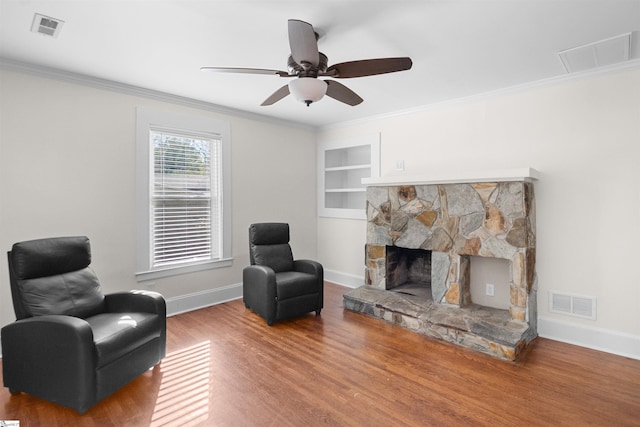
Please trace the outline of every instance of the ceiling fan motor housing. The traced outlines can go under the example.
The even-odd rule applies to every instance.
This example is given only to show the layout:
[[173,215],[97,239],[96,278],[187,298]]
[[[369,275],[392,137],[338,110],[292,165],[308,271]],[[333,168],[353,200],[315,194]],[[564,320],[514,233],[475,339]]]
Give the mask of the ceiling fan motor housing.
[[296,75],[299,77],[310,77],[317,78],[319,73],[325,73],[328,65],[328,58],[324,53],[319,52],[319,56],[318,65],[316,66],[307,63],[299,64],[294,60],[292,55],[290,55],[287,62],[287,66],[290,74]]

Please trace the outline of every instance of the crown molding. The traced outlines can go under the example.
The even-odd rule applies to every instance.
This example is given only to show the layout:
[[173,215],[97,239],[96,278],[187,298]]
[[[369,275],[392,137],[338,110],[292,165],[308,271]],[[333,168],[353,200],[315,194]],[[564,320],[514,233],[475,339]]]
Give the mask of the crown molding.
[[249,112],[177,95],[91,76],[33,64],[0,57],[0,69],[33,75],[39,77],[48,78],[70,83],[82,85],[97,89],[111,91],[184,106],[237,117],[247,119],[313,131],[317,129],[313,126],[307,125],[296,122],[275,118],[268,116]]
[[391,112],[359,119],[319,126],[309,125],[223,106],[216,104],[136,86],[81,74],[0,57],[0,69],[4,69],[91,87],[99,89],[117,92],[180,105],[232,116],[311,131],[318,132],[365,124],[381,120],[403,116],[466,103],[482,101],[498,97],[585,79],[607,75],[640,68],[640,59],[634,60],[586,71],[562,75],[469,96],[433,103],[413,108]]
[[429,104],[413,108],[396,111],[354,120],[336,123],[317,127],[316,130],[320,132],[365,124],[386,119],[434,110],[442,108],[466,103],[482,101],[498,97],[521,93],[531,90],[597,77],[614,74],[635,69],[640,69],[640,59],[633,60],[585,71],[565,74],[531,82],[521,84],[468,96]]

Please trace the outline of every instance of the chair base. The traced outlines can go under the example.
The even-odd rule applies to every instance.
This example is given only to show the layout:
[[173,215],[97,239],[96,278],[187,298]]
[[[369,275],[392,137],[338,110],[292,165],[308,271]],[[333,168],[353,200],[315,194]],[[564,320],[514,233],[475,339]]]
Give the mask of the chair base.
[[302,313],[281,318],[268,319],[266,318],[260,313],[254,310],[246,303],[244,304],[245,308],[264,318],[268,326],[273,326],[273,324],[279,321],[286,320],[294,318],[303,316],[308,313],[311,312],[315,312],[316,317],[320,316],[321,312],[321,308],[313,310],[310,310],[304,313]]

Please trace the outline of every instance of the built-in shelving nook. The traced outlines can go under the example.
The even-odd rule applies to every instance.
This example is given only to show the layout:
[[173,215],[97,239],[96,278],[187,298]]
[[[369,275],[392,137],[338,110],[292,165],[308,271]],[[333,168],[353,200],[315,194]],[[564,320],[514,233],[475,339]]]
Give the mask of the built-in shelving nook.
[[372,134],[348,139],[331,141],[319,144],[318,149],[318,214],[322,217],[328,217],[362,219],[366,219],[366,184],[362,181],[379,176],[379,152],[380,138],[379,134]]

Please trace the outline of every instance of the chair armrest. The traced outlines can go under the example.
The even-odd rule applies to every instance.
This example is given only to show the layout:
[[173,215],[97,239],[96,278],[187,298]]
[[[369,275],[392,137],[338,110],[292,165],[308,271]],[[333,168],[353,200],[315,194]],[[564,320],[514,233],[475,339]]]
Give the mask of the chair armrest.
[[[303,259],[304,260],[294,260],[294,270],[305,273],[312,274],[317,277],[317,288],[319,296],[318,299],[318,307],[321,308],[323,307],[324,295],[324,284],[323,267],[320,263],[316,261]],[[319,314],[319,309],[315,312]]]
[[276,282],[275,273],[273,269],[269,267],[260,265],[252,265],[244,268],[243,271],[243,283],[249,286],[257,291],[262,293],[270,298],[275,298],[277,294],[276,291]]
[[250,308],[264,317],[270,326],[275,320],[276,314],[277,289],[275,273],[273,269],[266,266],[254,265],[243,268],[243,300],[246,307]]
[[294,260],[294,271],[302,272],[315,275],[319,277],[322,282],[323,278],[323,266],[318,262],[311,260]]
[[[1,333],[3,374],[4,384],[12,390],[28,392],[45,398],[49,395],[60,397],[61,401],[71,402],[81,398],[77,395],[95,389],[95,352],[92,329],[84,319],[62,315],[45,315],[18,320],[2,328]],[[46,384],[42,382],[42,378],[47,378]]]
[[108,312],[142,312],[158,314],[162,317],[166,317],[166,302],[163,296],[156,292],[140,290],[133,290],[128,292],[118,292],[105,295],[106,306]]
[[23,342],[32,345],[38,345],[45,346],[51,343],[58,343],[71,341],[76,342],[82,346],[88,346],[89,351],[92,351],[93,345],[93,333],[89,324],[83,319],[71,316],[63,315],[44,315],[40,316],[27,318],[16,321],[3,327],[1,333],[3,348],[5,341],[8,346],[18,345]]

